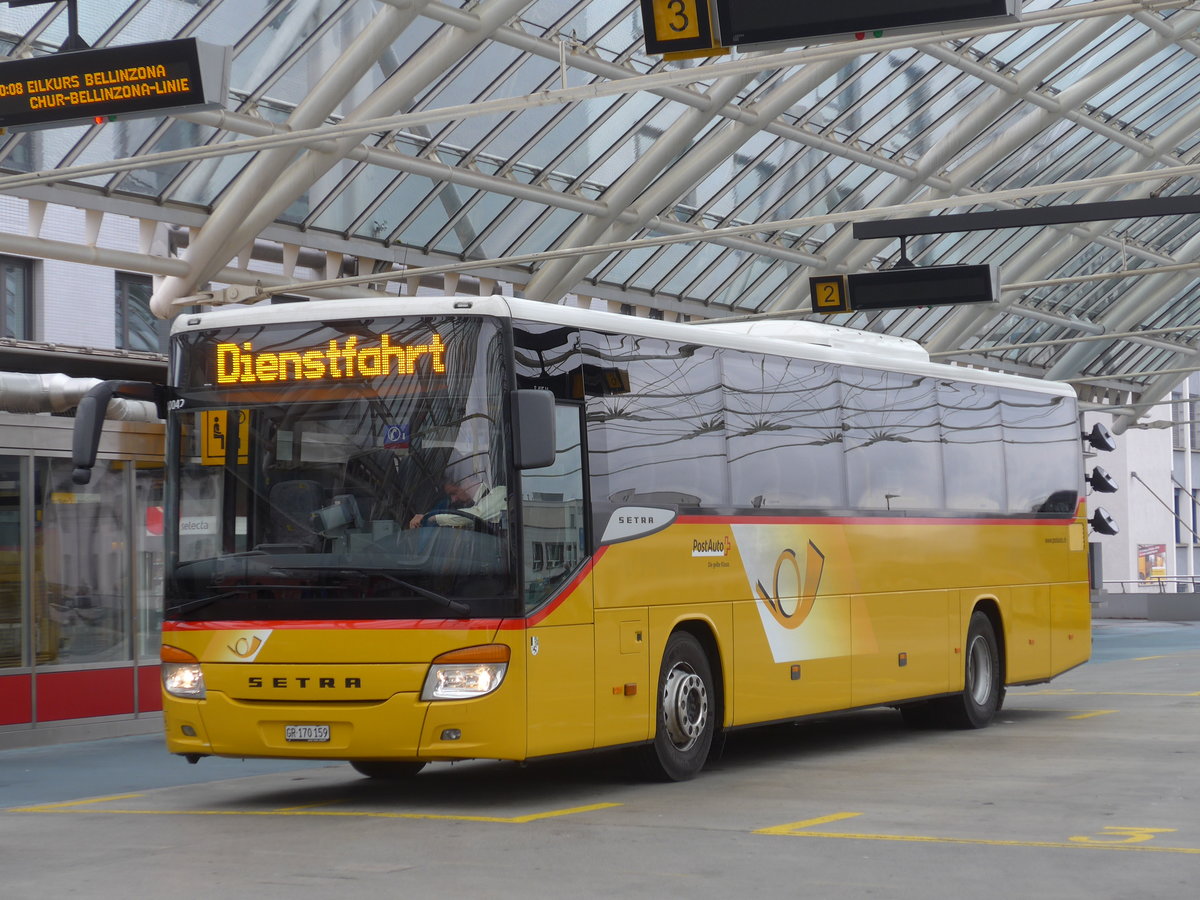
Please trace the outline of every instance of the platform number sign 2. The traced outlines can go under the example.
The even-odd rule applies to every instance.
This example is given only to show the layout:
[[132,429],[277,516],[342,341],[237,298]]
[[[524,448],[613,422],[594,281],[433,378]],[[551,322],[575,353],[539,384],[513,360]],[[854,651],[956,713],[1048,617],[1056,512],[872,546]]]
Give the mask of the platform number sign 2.
[[847,312],[851,310],[848,293],[847,278],[844,274],[832,276],[820,276],[810,278],[810,289],[812,301],[812,311],[828,313]]
[[708,0],[641,0],[646,49],[649,54],[659,54],[706,49],[713,46],[711,20]]

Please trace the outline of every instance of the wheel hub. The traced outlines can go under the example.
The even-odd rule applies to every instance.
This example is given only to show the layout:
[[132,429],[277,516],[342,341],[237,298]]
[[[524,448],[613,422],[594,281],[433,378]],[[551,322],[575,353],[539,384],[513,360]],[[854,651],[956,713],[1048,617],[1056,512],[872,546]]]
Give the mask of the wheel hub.
[[704,732],[708,715],[708,697],[703,680],[691,667],[681,663],[673,667],[665,679],[662,705],[665,727],[672,744],[681,752],[691,748]]
[[968,648],[967,689],[971,697],[977,705],[983,706],[987,701],[992,688],[992,671],[993,661],[986,641],[980,636],[976,636]]

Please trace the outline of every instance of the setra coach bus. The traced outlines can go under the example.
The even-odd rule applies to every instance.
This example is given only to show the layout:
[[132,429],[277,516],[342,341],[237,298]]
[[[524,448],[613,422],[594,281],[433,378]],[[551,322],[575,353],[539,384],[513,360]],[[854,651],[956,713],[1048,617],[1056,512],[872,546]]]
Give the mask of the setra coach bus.
[[914,341],[805,322],[678,324],[499,297],[417,297],[260,306],[183,315],[172,326],[169,386],[106,381],[81,404],[77,421],[76,479],[86,482],[108,396],[154,396],[167,417],[166,577],[162,658],[166,741],[175,755],[347,760],[362,774],[385,778],[412,775],[427,762],[476,758],[518,760],[637,744],[655,776],[675,780],[693,777],[727,730],[857,708],[893,705],[911,723],[980,728],[993,718],[1009,685],[1043,682],[1088,660],[1091,645],[1081,441],[1074,393],[1065,385],[935,364]]

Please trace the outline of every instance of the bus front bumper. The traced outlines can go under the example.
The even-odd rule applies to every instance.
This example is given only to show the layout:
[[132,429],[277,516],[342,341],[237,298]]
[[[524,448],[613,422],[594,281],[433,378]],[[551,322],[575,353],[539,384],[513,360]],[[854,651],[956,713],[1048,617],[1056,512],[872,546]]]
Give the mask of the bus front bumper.
[[434,702],[422,701],[417,693],[398,693],[383,701],[371,703],[279,703],[238,701],[213,690],[201,701],[164,696],[164,723],[168,751],[181,755],[328,760],[447,760],[481,758],[521,760],[525,755],[525,722],[507,710],[503,689],[492,695],[471,700]]

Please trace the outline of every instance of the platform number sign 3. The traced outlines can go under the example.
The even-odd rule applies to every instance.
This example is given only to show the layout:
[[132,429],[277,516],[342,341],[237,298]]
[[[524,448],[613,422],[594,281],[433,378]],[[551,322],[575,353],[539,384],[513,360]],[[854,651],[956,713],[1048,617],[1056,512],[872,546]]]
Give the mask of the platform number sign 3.
[[708,0],[641,0],[642,12],[647,53],[660,54],[704,49],[713,46],[711,21]]

